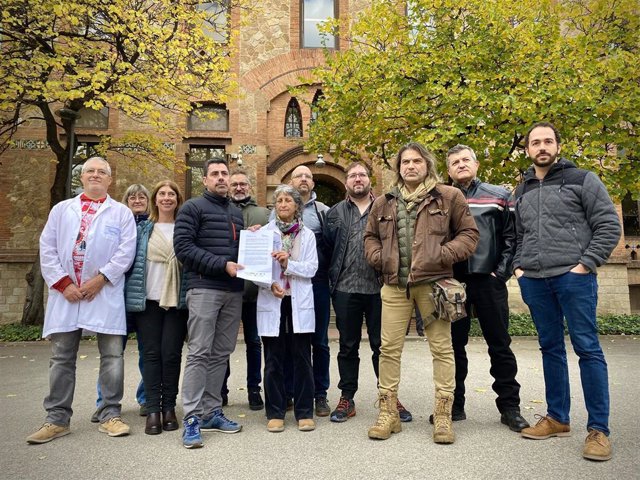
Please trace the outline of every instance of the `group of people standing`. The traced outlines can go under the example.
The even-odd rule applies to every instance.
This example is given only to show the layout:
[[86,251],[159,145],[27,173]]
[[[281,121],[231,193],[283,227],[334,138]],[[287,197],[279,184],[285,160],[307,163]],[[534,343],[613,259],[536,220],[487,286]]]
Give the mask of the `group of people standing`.
[[[407,327],[415,310],[421,315],[433,362],[433,441],[447,445],[456,441],[452,422],[466,420],[464,383],[469,369],[466,354],[471,315],[452,324],[434,316],[433,281],[453,276],[467,285],[468,311],[476,314],[488,348],[500,421],[526,438],[537,439],[569,435],[569,382],[564,337],[564,318],[579,361],[588,419],[583,457],[593,460],[611,459],[608,424],[609,407],[607,366],[597,336],[595,313],[597,300],[596,268],[604,264],[618,241],[621,228],[615,209],[599,177],[560,158],[560,135],[553,125],[543,122],[532,126],[525,137],[525,150],[533,163],[513,197],[507,189],[478,180],[479,161],[470,146],[457,145],[447,152],[446,167],[453,186],[443,185],[433,154],[418,142],[402,146],[396,157],[396,187],[376,199],[372,194],[369,167],[358,161],[346,167],[346,198],[330,209],[316,199],[312,172],[304,165],[293,170],[290,184],[276,188],[272,213],[251,199],[251,182],[245,172],[230,172],[224,160],[212,159],[204,162],[204,195],[184,202],[178,186],[169,180],[156,184],[149,198],[150,216],[137,224],[130,210],[106,194],[112,178],[108,162],[95,156],[81,170],[84,193],[53,208],[40,241],[42,270],[50,290],[43,335],[51,339],[50,393],[45,400],[47,422],[26,440],[30,443],[44,443],[69,433],[77,351],[83,328],[98,334],[101,398],[95,415],[100,431],[114,437],[130,433],[120,416],[123,380],[122,335],[126,334],[125,310],[132,316],[141,345],[147,435],[180,428],[175,410],[183,342],[188,339],[182,386],[184,447],[203,447],[201,431],[239,432],[242,426],[224,415],[230,360],[242,320],[247,353],[247,390],[250,409],[266,409],[268,431],[283,432],[287,410],[292,409],[299,431],[315,430],[314,414],[341,423],[355,415],[363,321],[367,329],[373,369],[378,381],[378,417],[367,433],[371,439],[387,439],[413,417],[398,399],[402,353]],[[507,281],[515,273],[539,334],[548,409],[533,428],[521,415],[516,359],[509,345]],[[272,280],[254,284],[237,277],[243,266],[237,263],[240,231],[244,229],[273,233]],[[328,404],[329,366],[328,326],[330,300],[333,304],[339,336],[338,366],[340,398],[332,412]],[[264,348],[264,403],[261,396],[261,344]]]

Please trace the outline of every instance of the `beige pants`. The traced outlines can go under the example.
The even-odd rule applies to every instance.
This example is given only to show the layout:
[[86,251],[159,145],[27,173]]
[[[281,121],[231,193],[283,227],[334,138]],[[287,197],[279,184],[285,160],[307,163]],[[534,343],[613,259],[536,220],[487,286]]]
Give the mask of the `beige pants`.
[[381,394],[392,392],[397,393],[400,380],[401,366],[401,359],[407,327],[412,315],[415,302],[425,322],[425,333],[431,350],[433,365],[433,380],[436,392],[446,395],[452,395],[455,387],[455,368],[451,334],[451,323],[441,320],[434,320],[428,323],[429,316],[434,310],[432,295],[432,288],[430,284],[422,284],[411,287],[407,299],[406,290],[393,285],[385,285],[381,288],[382,308],[381,345],[379,363],[379,389]]

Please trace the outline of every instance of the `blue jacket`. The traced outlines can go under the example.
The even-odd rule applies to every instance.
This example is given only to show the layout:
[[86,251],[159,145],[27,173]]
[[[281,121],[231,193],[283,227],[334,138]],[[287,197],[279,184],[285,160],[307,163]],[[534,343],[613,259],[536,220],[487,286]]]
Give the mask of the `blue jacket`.
[[[149,239],[154,227],[154,223],[149,220],[144,220],[138,224],[137,231],[137,239],[136,252],[133,264],[127,275],[125,282],[125,306],[127,312],[143,312],[146,308],[146,262]],[[182,278],[178,305],[177,309],[186,309],[186,290],[184,278]]]
[[230,202],[228,198],[205,191],[203,196],[189,200],[184,204],[177,215],[174,233],[174,247],[177,258],[183,265],[185,280],[187,289],[198,288],[236,292],[244,290],[244,281],[240,278],[230,277],[226,271],[227,261],[237,262],[240,232],[244,227],[242,211]]

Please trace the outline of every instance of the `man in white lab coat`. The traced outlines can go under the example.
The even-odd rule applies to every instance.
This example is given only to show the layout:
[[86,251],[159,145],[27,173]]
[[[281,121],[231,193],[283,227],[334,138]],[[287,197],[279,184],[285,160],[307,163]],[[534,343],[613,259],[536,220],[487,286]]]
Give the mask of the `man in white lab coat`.
[[110,165],[101,157],[92,157],[84,163],[81,176],[84,192],[76,197],[59,203],[52,209],[40,239],[40,258],[43,276],[49,288],[43,335],[51,340],[52,350],[49,372],[50,392],[43,402],[47,415],[44,425],[26,439],[29,444],[40,444],[68,434],[75,386],[75,367],[79,344],[83,330],[96,333],[100,355],[99,381],[102,388],[103,402],[99,410],[99,431],[112,436],[123,436],[129,434],[129,427],[120,418],[124,371],[122,335],[126,335],[126,325],[123,288],[124,276],[134,259],[136,242],[136,228],[133,215],[126,206],[112,199],[106,192],[112,181]]

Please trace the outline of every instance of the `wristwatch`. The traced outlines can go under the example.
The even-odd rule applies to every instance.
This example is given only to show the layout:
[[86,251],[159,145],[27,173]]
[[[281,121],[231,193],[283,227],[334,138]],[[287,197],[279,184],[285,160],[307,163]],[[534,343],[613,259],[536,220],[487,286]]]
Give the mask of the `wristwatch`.
[[108,277],[102,272],[99,272],[99,275],[101,275],[105,281],[107,283],[111,282],[110,281]]

